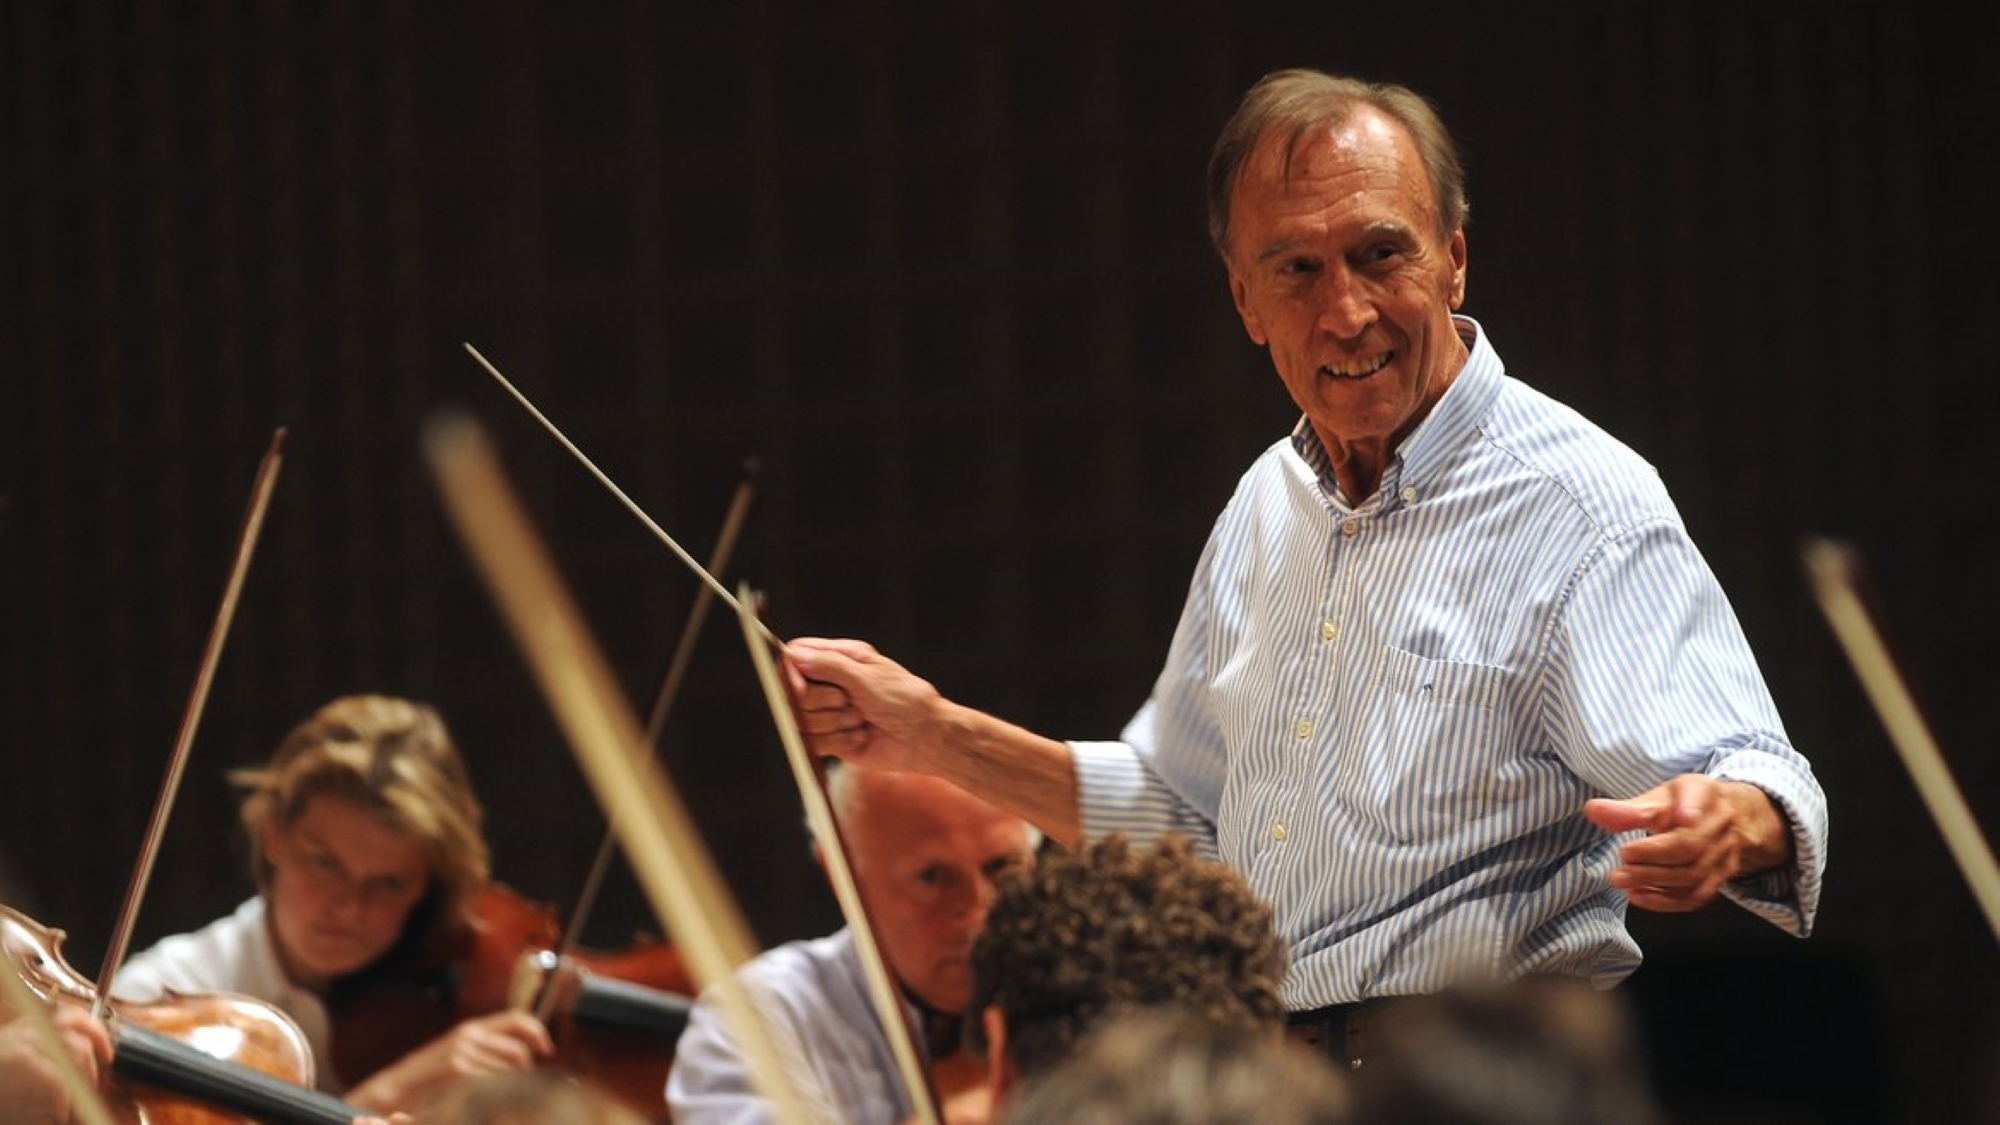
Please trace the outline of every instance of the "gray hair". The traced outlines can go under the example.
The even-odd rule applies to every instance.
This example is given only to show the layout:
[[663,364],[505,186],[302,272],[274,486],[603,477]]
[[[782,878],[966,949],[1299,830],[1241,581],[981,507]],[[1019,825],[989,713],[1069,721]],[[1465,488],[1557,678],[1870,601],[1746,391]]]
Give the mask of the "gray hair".
[[1409,88],[1389,83],[1377,83],[1305,69],[1285,69],[1267,74],[1248,90],[1217,138],[1207,170],[1208,227],[1212,243],[1226,263],[1230,252],[1230,215],[1234,189],[1243,165],[1260,139],[1268,133],[1281,130],[1288,136],[1287,159],[1305,134],[1316,127],[1344,123],[1359,107],[1372,107],[1388,115],[1410,133],[1426,169],[1438,211],[1440,233],[1448,237],[1470,216],[1462,163],[1456,142],[1429,101]]

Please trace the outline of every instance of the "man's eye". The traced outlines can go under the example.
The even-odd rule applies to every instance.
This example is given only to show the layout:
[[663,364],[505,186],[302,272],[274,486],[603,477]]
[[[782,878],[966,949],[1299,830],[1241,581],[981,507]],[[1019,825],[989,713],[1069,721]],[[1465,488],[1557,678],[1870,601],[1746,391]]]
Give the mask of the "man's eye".
[[989,879],[997,878],[1007,873],[1024,867],[1026,863],[1025,857],[1013,855],[993,859],[985,866],[985,873]]
[[1280,268],[1281,273],[1288,276],[1308,276],[1318,271],[1318,263],[1305,259],[1292,259],[1283,263]]

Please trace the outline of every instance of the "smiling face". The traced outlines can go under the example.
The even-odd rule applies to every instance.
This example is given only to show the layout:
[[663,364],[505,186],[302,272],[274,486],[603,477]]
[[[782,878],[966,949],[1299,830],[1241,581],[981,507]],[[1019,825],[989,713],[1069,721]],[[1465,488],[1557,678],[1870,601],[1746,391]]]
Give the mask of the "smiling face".
[[857,884],[886,961],[899,980],[934,1010],[960,1013],[969,999],[971,986],[970,951],[994,895],[994,881],[1006,871],[1032,860],[1028,826],[947,782],[925,776],[853,769],[841,810],[842,829]]
[[294,983],[322,994],[330,981],[370,965],[397,943],[410,913],[429,887],[431,870],[422,840],[355,802],[332,794],[311,797],[292,822],[266,826],[262,841],[269,872],[265,893],[280,959]]
[[1373,493],[1390,454],[1442,396],[1468,355],[1450,316],[1464,299],[1466,248],[1462,225],[1442,232],[1431,182],[1409,133],[1380,110],[1363,105],[1339,123],[1309,128],[1293,146],[1285,133],[1272,130],[1259,139],[1240,171],[1231,199],[1229,273],[1235,305],[1252,340],[1268,348],[1277,371],[1333,459],[1342,490],[1356,503]]

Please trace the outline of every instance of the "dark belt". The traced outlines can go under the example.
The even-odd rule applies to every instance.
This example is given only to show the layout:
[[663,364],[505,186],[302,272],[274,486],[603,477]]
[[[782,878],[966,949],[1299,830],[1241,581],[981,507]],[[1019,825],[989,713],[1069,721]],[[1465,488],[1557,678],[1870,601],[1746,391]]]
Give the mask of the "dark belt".
[[1338,1064],[1348,1068],[1359,1069],[1373,1051],[1382,1013],[1394,1005],[1394,1001],[1385,997],[1334,1005],[1307,1011],[1289,1013],[1287,1020],[1287,1035],[1293,1040],[1324,1054]]

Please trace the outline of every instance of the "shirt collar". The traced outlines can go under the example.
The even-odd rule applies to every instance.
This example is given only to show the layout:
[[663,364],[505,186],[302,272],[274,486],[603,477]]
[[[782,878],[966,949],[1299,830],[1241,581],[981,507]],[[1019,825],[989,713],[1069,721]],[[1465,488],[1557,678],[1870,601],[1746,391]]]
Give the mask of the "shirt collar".
[[[1413,501],[1425,492],[1425,482],[1433,478],[1452,450],[1474,431],[1500,389],[1505,368],[1481,326],[1469,316],[1453,316],[1454,325],[1468,344],[1468,357],[1455,380],[1435,406],[1393,453],[1376,493],[1385,511]],[[1307,417],[1302,415],[1290,435],[1295,451],[1317,477],[1328,497],[1339,498],[1329,456]],[[1368,507],[1376,497],[1346,498],[1357,506]]]

